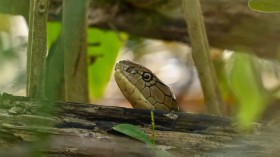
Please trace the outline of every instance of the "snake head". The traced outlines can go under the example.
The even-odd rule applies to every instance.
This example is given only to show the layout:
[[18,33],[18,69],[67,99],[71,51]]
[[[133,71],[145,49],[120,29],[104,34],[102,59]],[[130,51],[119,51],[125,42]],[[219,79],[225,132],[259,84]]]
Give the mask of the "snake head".
[[117,63],[115,67],[115,79],[121,91],[126,98],[131,104],[134,108],[153,109],[167,111],[177,111],[179,110],[176,99],[174,95],[171,91],[169,87],[162,82],[152,71],[141,65],[137,63],[132,62],[128,60],[124,60]]

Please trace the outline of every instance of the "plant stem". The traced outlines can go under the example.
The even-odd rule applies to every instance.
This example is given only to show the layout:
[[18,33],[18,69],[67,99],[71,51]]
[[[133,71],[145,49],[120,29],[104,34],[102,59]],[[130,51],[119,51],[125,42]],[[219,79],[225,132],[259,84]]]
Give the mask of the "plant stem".
[[88,102],[88,83],[87,66],[88,68],[87,59],[87,20],[88,16],[87,12],[88,8],[88,0],[83,0],[81,1],[77,0],[63,0],[63,17],[62,34],[64,50],[64,67],[65,89],[65,97],[66,101],[84,102]]
[[152,130],[152,142],[154,148],[155,146],[155,126],[154,113],[152,109],[151,112],[151,116]]
[[205,103],[210,114],[221,115],[225,115],[225,108],[221,96],[213,64],[211,61],[209,53],[209,47],[205,27],[202,14],[199,0],[183,0],[184,16],[187,23],[189,36],[190,36],[190,40],[192,45],[192,55],[195,63],[205,99]]
[[29,37],[28,42],[27,65],[27,96],[35,98],[43,98],[44,96],[44,87],[45,65],[45,61],[47,50],[47,26],[48,8],[49,0],[31,0],[30,4],[29,19]]

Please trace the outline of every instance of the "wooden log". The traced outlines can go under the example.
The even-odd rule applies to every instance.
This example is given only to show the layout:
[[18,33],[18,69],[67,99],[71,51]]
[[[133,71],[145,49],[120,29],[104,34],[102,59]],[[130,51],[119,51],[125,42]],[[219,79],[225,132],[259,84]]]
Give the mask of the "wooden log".
[[180,112],[168,113],[155,111],[156,135],[156,147],[153,149],[146,145],[133,139],[123,135],[113,130],[112,127],[118,124],[125,123],[133,124],[138,126],[149,135],[151,135],[151,128],[150,111],[146,110],[132,109],[117,107],[112,107],[90,104],[55,102],[36,100],[24,97],[18,97],[5,94],[0,95],[0,141],[1,145],[0,156],[27,156],[34,152],[41,153],[51,156],[155,156],[162,152],[165,155],[184,156],[255,156],[260,153],[264,156],[268,156],[272,155],[276,156],[280,155],[278,150],[279,133],[270,130],[270,132],[257,129],[252,133],[248,134],[240,134],[229,118],[207,115],[184,113]]

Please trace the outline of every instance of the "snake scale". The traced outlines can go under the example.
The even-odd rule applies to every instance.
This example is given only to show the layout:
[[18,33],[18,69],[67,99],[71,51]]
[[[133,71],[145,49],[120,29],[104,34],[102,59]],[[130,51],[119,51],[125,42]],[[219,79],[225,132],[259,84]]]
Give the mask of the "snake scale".
[[114,74],[116,82],[120,89],[123,94],[133,107],[133,108],[148,109],[153,109],[165,111],[177,111],[179,110],[177,102],[174,95],[171,91],[170,88],[157,78],[150,70],[143,66],[139,64],[132,62],[128,60],[124,60],[117,63],[115,67],[115,72]]

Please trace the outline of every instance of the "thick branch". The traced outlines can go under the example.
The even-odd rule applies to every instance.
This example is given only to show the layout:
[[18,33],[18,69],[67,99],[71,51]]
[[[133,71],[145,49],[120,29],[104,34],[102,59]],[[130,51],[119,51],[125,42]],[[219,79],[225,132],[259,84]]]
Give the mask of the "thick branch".
[[[250,11],[247,5],[248,0],[236,0],[232,1],[218,0],[201,0],[202,9],[205,19],[206,28],[210,46],[235,50],[251,51],[256,54],[263,57],[275,57],[277,52],[280,39],[279,33],[280,29],[280,21],[274,20],[280,18],[280,14],[267,14]],[[187,32],[186,25],[183,18],[183,13],[178,12],[179,17],[168,17],[168,11],[175,8],[168,8],[164,11],[159,11],[159,7],[164,7],[165,3],[160,4],[156,7],[145,9],[126,3],[108,4],[100,3],[92,1],[89,13],[89,26],[98,27],[108,29],[113,29],[144,37],[184,42],[189,43],[189,39]],[[59,20],[59,16],[58,12],[60,7],[61,7],[60,0],[52,0],[50,20]],[[180,7],[180,1],[170,0],[165,2],[168,3],[174,1],[174,3],[178,2],[178,7]]]
[[[280,19],[280,14],[268,14],[251,11],[247,6],[248,0],[236,0],[232,1],[228,0],[201,0],[202,9],[205,17],[206,28],[210,46],[219,48],[223,48],[235,50],[246,50],[263,57],[275,58],[277,55],[280,38],[279,34],[280,28],[280,21],[274,19]],[[142,8],[123,1],[118,1],[114,4],[100,0],[102,2],[90,0],[91,3],[89,11],[89,25],[92,26],[107,29],[113,29],[144,37],[184,42],[189,43],[189,39],[187,34],[186,27],[183,17],[166,16],[170,10],[174,10],[174,5],[170,8],[167,4],[166,11],[160,11],[160,8],[164,8],[166,3],[177,2],[179,7],[181,3],[179,0],[174,0],[160,1],[161,3],[155,6],[148,8]],[[0,3],[0,12],[25,15],[27,17],[28,4],[29,0],[9,0],[9,2],[2,0]],[[50,6],[49,19],[53,21],[61,20],[62,0],[50,0],[51,2]],[[175,15],[184,15],[180,12]],[[134,0],[126,0],[130,2]],[[166,14],[161,13],[166,12]]]
[[[223,48],[235,50],[246,50],[263,57],[275,58],[277,55],[280,38],[279,34],[280,30],[280,21],[274,19],[280,19],[280,14],[268,14],[251,11],[247,6],[248,0],[236,0],[232,1],[228,0],[201,0],[202,9],[205,17],[206,28],[210,46],[219,48]],[[159,1],[162,2],[154,7],[144,9],[123,1],[122,3],[118,2],[114,4],[100,0],[102,2],[90,0],[91,3],[89,11],[89,25],[92,26],[107,29],[113,29],[144,37],[185,42],[189,44],[189,39],[187,34],[186,27],[183,17],[177,17],[179,18],[165,16],[159,8],[164,8],[166,3],[177,2],[179,7],[181,3],[179,0],[175,0]],[[27,17],[28,4],[29,0],[9,0],[9,2],[2,0],[0,3],[0,12],[25,15]],[[50,0],[49,20],[61,21],[62,0]],[[171,8],[167,5],[166,10],[167,15],[169,10],[174,10],[174,4]],[[183,15],[180,11],[177,15]],[[126,0],[130,2],[134,0]]]

